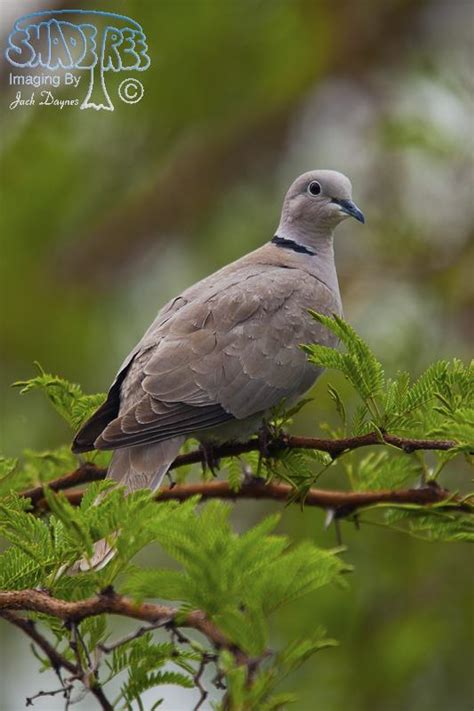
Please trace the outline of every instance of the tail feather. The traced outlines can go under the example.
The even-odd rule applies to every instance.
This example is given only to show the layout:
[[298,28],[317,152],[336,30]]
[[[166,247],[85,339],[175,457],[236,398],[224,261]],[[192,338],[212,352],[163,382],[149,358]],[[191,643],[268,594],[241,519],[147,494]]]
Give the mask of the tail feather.
[[[107,478],[112,478],[119,484],[125,486],[126,494],[142,488],[148,488],[152,491],[158,489],[171,464],[177,455],[186,437],[177,437],[152,445],[148,444],[114,451],[107,474]],[[81,559],[73,567],[72,572],[84,572],[91,569],[100,570],[112,559],[116,552],[113,546],[104,539],[94,544],[94,553],[90,560]]]
[[160,486],[162,480],[179,451],[185,439],[184,437],[177,437],[154,444],[147,444],[115,450],[106,476],[113,479],[119,484],[125,486],[127,493],[143,488],[148,488],[154,491]]

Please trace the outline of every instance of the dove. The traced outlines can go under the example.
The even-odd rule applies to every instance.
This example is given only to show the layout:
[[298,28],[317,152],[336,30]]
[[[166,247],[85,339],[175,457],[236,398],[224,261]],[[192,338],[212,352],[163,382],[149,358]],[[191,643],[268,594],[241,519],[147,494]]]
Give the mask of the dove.
[[[338,339],[308,313],[309,308],[326,315],[343,314],[334,257],[333,234],[338,224],[351,217],[364,224],[364,215],[352,200],[351,181],[343,174],[329,170],[314,170],[300,175],[291,185],[284,200],[279,225],[274,235],[264,245],[224,267],[185,290],[163,307],[140,341],[123,362],[103,404],[81,428],[75,437],[72,448],[75,454],[95,450],[113,450],[107,476],[130,492],[140,488],[157,489],[184,442],[192,436],[208,447],[220,442],[242,440],[259,430],[276,406],[295,404],[312,386],[323,370],[308,362],[301,344],[316,343],[334,347]],[[104,541],[99,541],[89,566],[98,569],[108,562],[114,550]]]

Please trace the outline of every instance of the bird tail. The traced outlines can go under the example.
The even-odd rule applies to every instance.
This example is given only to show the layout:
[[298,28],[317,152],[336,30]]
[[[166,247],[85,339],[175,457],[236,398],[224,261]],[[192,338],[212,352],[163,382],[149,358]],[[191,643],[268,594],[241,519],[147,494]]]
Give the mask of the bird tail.
[[[177,455],[186,437],[177,437],[154,444],[147,444],[115,450],[112,457],[107,474],[108,478],[125,487],[126,494],[142,488],[147,488],[153,491],[158,489],[171,464]],[[116,551],[112,544],[118,533],[112,535],[109,541],[102,539],[95,543],[93,556],[90,560],[82,559],[75,564],[70,572],[84,572],[91,569],[99,570],[106,566],[114,556]]]

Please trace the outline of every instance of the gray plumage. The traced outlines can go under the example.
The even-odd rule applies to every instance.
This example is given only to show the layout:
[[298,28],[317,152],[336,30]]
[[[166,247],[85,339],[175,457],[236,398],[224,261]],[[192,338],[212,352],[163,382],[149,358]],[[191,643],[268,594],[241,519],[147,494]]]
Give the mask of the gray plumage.
[[[344,176],[332,171],[311,171],[297,178],[287,193],[275,239],[194,285],[164,306],[141,340],[124,361],[103,405],[80,430],[73,443],[73,451],[82,452],[94,449],[115,450],[107,475],[131,491],[140,488],[157,488],[186,438],[192,436],[201,441],[220,441],[245,438],[257,430],[268,412],[283,401],[289,404],[298,400],[314,383],[321,371],[309,363],[299,345],[313,342],[335,346],[335,337],[307,314],[310,308],[326,314],[341,314],[342,310],[333,252],[333,232],[338,223],[350,215],[363,222],[363,216],[352,201],[350,181]],[[105,542],[99,542],[92,565],[100,568],[110,557],[110,550]]]

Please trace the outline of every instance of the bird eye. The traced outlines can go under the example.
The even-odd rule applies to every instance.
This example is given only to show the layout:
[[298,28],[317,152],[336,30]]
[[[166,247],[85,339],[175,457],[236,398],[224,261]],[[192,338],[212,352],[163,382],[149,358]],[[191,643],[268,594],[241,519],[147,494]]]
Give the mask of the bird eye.
[[313,181],[309,183],[308,187],[308,191],[311,195],[316,196],[320,194],[321,192],[321,187],[320,183],[316,181]]

